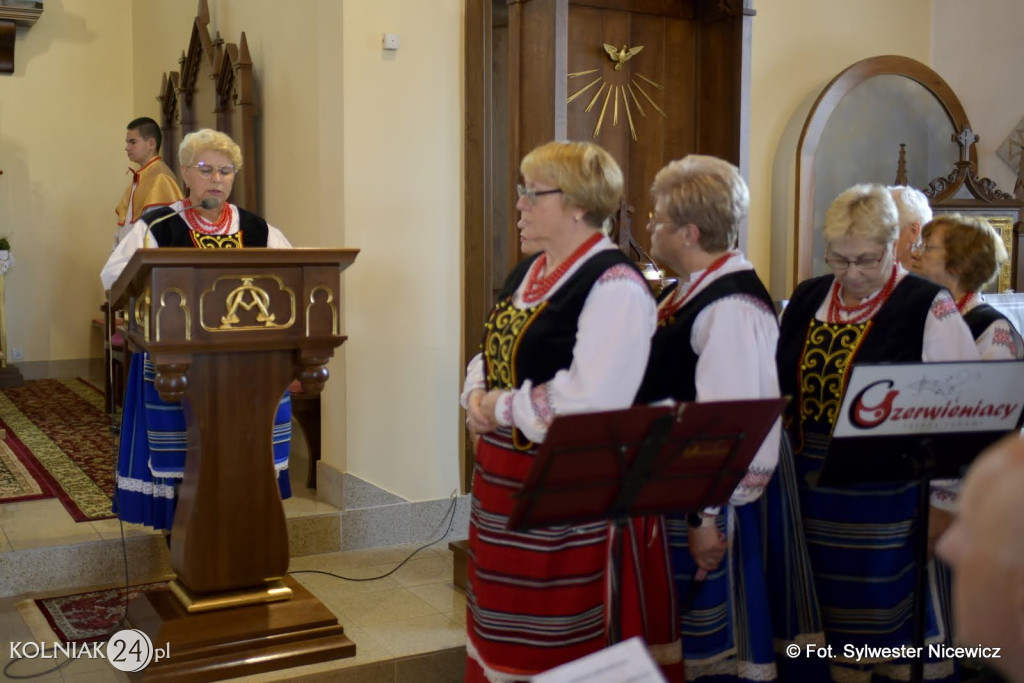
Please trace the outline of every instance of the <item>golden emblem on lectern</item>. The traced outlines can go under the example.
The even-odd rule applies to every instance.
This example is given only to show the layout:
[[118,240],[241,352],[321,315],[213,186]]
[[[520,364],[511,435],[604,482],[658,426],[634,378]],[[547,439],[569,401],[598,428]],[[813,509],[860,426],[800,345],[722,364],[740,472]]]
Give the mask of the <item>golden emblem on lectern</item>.
[[[605,76],[600,74],[568,96],[566,100],[567,105],[589,91],[595,86],[600,85],[583,111],[589,113],[603,96],[600,112],[592,136],[596,138],[600,133],[610,101],[612,102],[612,126],[618,125],[619,120],[620,100],[628,122],[632,140],[637,141],[637,136],[633,116],[633,107],[642,118],[647,118],[644,105],[637,93],[662,117],[667,118],[667,115],[648,93],[641,81],[648,86],[661,91],[665,90],[664,86],[635,71],[630,74],[614,79],[621,82],[606,81]],[[606,43],[602,46],[614,65],[614,71],[623,71],[625,64],[644,49],[643,45],[632,47],[624,45],[620,48]],[[598,73],[602,68],[593,69],[567,74],[570,80]]]

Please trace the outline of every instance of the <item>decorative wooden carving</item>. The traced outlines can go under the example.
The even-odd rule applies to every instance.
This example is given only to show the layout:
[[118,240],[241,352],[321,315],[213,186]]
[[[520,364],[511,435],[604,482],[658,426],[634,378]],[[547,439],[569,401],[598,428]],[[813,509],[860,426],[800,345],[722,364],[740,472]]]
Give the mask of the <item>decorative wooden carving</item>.
[[162,127],[164,134],[164,158],[174,171],[179,172],[176,149],[185,134],[203,128],[211,128],[225,132],[240,145],[243,157],[243,168],[234,183],[232,202],[259,215],[262,209],[262,196],[258,185],[260,157],[257,152],[256,127],[259,110],[256,102],[252,62],[244,31],[237,44],[225,41],[218,32],[211,38],[208,0],[199,0],[199,7],[194,21],[189,43],[179,59],[180,71],[164,73],[158,97],[161,102]]
[[17,27],[30,27],[36,23],[43,11],[42,1],[32,0],[0,0],[0,73],[14,73],[14,58]]

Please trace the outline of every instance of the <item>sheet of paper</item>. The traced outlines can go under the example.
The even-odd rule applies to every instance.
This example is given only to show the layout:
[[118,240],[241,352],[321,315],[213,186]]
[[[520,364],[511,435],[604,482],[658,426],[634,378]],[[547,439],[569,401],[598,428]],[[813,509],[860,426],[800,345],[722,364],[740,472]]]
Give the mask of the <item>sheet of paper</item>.
[[666,683],[657,665],[649,654],[643,640],[637,636],[577,660],[549,670],[533,677],[533,683]]

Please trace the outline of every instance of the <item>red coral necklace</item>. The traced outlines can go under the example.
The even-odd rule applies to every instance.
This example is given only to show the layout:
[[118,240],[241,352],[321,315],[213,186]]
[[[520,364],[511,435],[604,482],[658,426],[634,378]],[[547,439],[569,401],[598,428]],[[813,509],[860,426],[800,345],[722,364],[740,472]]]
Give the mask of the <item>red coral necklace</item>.
[[226,234],[230,225],[231,219],[231,212],[228,206],[227,202],[223,202],[220,214],[216,220],[212,222],[207,220],[197,211],[195,207],[191,207],[184,213],[186,220],[191,228],[195,231],[206,235]]
[[567,271],[570,267],[599,242],[603,235],[598,231],[581,244],[571,255],[552,270],[548,275],[541,277],[540,273],[546,268],[547,257],[546,253],[541,254],[536,260],[528,273],[524,289],[521,296],[523,303],[532,304],[542,299]]
[[976,294],[976,292],[969,291],[964,294],[961,298],[956,301],[956,305],[958,310],[962,315],[964,313],[967,306],[971,300]]
[[671,296],[662,307],[658,310],[658,323],[662,322],[678,312],[698,287],[705,278],[725,265],[732,254],[727,252],[710,264],[698,278],[686,291],[682,298],[677,301],[673,301]]
[[[887,299],[894,289],[898,273],[898,265],[894,263],[891,274],[883,288],[876,294],[860,304],[852,306],[848,306],[842,303],[839,292],[842,287],[837,283],[833,286],[832,293],[827,313],[827,322],[835,324],[856,324],[871,318]],[[840,312],[848,316],[844,321],[840,317]]]

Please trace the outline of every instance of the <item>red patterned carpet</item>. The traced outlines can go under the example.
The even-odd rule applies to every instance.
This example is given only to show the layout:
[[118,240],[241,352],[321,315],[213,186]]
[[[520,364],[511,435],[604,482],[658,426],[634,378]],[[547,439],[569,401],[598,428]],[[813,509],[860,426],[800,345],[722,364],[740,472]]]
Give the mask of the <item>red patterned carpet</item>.
[[29,381],[22,386],[0,391],[0,422],[8,431],[8,442],[16,453],[21,449],[30,455],[30,461],[42,480],[43,487],[53,491],[76,521],[91,521],[113,517],[109,503],[114,491],[116,454],[115,440],[110,431],[110,418],[104,413],[102,392],[82,379],[49,379]]
[[[82,643],[106,640],[115,631],[125,612],[126,601],[123,587],[52,598],[38,599],[34,601],[36,607],[62,643],[76,642]],[[160,589],[167,585],[165,581],[129,587],[127,602],[142,594]]]
[[47,477],[26,447],[15,438],[0,441],[0,504],[55,497],[47,481]]

